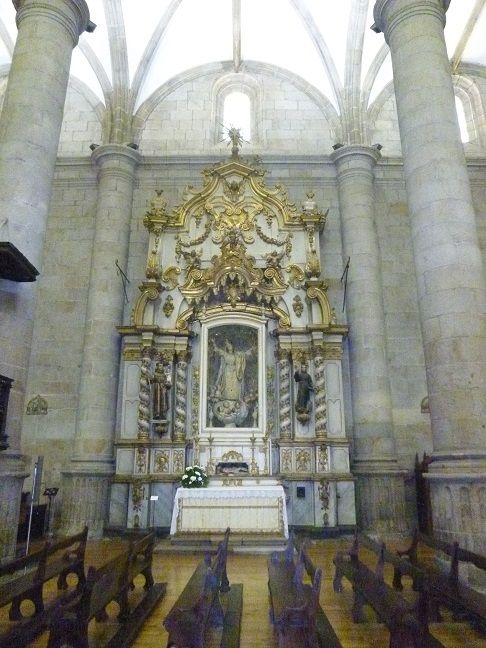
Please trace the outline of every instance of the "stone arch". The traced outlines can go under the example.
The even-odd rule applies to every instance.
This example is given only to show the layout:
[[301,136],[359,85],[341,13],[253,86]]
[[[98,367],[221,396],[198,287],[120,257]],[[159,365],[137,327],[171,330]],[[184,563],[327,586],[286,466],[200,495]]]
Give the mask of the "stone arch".
[[486,145],[486,120],[485,111],[480,91],[477,85],[473,79],[469,77],[461,75],[454,75],[453,80],[454,93],[461,102],[463,106],[465,114],[468,133],[470,142],[475,142],[482,147]]
[[212,132],[212,139],[215,144],[219,141],[220,137],[221,129],[224,119],[224,103],[226,98],[233,92],[241,92],[247,96],[250,100],[250,124],[251,138],[254,143],[261,143],[262,103],[262,89],[261,84],[251,74],[245,73],[230,73],[218,79],[214,84],[212,90],[212,106],[213,112],[211,120]]

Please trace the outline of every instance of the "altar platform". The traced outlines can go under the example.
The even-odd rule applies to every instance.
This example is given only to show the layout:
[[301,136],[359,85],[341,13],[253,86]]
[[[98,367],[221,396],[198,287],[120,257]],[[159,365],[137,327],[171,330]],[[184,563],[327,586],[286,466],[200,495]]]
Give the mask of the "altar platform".
[[282,546],[288,537],[288,525],[285,494],[282,486],[275,483],[256,483],[250,480],[241,480],[240,485],[225,485],[221,479],[206,488],[196,489],[178,488],[175,497],[170,534],[172,543],[190,545],[215,544],[222,538],[226,528],[231,527],[231,545],[235,548],[262,546],[271,547]]

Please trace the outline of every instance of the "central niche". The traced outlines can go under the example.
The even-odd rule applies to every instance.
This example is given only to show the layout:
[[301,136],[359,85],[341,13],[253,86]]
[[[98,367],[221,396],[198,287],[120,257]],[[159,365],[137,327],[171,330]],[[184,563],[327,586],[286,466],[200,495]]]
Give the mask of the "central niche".
[[228,429],[253,430],[261,429],[262,399],[263,384],[262,373],[264,363],[263,348],[263,323],[244,323],[239,322],[217,323],[203,325],[202,365],[204,369],[202,373],[202,400],[203,408],[202,419],[206,429],[224,428]]

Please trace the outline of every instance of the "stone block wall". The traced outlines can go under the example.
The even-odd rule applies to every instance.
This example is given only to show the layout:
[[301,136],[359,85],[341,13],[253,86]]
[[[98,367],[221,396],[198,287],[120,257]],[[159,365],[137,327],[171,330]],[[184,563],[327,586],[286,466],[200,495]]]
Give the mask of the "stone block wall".
[[[101,122],[93,107],[72,84],[69,89],[59,151],[59,161],[46,234],[43,273],[39,279],[26,402],[38,393],[48,401],[48,415],[24,416],[22,451],[32,456],[45,455],[45,485],[59,485],[59,471],[67,466],[72,449],[82,353],[97,193],[96,174],[89,157],[89,144],[101,142]],[[370,141],[383,144],[383,158],[376,168],[376,223],[380,247],[388,358],[393,404],[393,419],[400,465],[411,470],[415,452],[431,451],[429,416],[419,409],[426,392],[424,365],[416,293],[412,246],[401,163],[395,101],[390,96],[377,112],[370,130]],[[284,183],[291,199],[299,205],[311,189],[321,210],[330,209],[323,237],[322,271],[329,284],[328,295],[340,322],[345,321],[345,313],[341,312],[343,293],[340,281],[343,270],[340,217],[334,165],[327,159],[336,137],[322,109],[304,93],[279,77],[262,75],[263,87],[259,141],[243,148],[243,155],[259,154],[267,171],[266,184]],[[230,155],[226,142],[217,144],[211,90],[214,77],[188,83],[169,94],[149,116],[139,142],[144,161],[138,170],[131,226],[127,294],[124,323],[128,323],[132,306],[145,270],[148,234],[141,221],[156,188],[163,189],[170,207],[179,203],[185,186],[202,184],[201,169]],[[476,158],[469,164],[479,233],[486,260],[486,161]],[[346,357],[343,366],[347,402],[345,415],[348,432],[352,427]],[[486,102],[486,82],[482,96]]]

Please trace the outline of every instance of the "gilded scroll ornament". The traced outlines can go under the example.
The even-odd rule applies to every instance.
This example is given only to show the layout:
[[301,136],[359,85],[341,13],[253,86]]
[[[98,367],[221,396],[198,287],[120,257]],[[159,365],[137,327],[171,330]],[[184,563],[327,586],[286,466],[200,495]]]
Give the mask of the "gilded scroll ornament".
[[292,264],[286,268],[286,271],[289,275],[289,283],[295,290],[302,288],[305,278],[305,273],[298,265]]
[[142,283],[139,289],[141,292],[132,311],[131,320],[131,324],[135,326],[142,326],[144,323],[144,317],[145,311],[148,301],[155,301],[159,296],[163,289],[161,285],[156,280],[150,280]]
[[176,288],[178,284],[178,276],[181,272],[180,268],[176,266],[169,266],[162,272],[161,279],[164,284],[168,284],[168,287],[165,287],[166,290],[170,291]]

